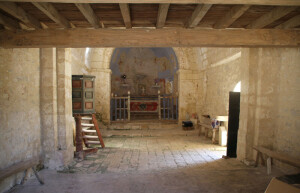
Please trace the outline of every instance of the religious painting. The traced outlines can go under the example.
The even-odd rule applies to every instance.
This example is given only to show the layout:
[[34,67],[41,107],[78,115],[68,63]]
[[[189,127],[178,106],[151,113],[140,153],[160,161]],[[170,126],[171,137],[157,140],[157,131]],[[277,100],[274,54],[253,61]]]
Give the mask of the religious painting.
[[139,95],[144,96],[146,95],[146,88],[145,84],[138,84],[138,91]]
[[173,81],[171,81],[167,80],[166,82],[166,86],[165,88],[166,90],[165,89],[166,94],[172,94],[173,92]]

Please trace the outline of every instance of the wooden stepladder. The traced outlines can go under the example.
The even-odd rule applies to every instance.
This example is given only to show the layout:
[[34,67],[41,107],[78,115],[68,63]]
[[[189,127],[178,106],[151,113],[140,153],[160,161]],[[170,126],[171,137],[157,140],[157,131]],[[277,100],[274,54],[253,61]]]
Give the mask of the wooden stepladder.
[[83,150],[83,147],[82,142],[84,142],[85,146],[88,148],[90,148],[90,145],[95,144],[97,145],[98,143],[103,149],[105,146],[98,124],[95,114],[77,114],[75,115],[74,115],[76,122],[76,152],[79,157],[83,157],[88,154],[97,152],[98,148],[95,148]]

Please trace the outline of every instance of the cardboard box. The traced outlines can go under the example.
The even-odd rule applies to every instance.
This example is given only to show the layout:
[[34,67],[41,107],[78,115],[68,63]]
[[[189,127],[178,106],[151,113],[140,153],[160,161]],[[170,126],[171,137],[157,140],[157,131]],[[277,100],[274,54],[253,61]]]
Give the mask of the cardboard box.
[[300,189],[290,184],[288,184],[279,180],[275,178],[273,178],[269,184],[265,192],[266,193],[300,193]]

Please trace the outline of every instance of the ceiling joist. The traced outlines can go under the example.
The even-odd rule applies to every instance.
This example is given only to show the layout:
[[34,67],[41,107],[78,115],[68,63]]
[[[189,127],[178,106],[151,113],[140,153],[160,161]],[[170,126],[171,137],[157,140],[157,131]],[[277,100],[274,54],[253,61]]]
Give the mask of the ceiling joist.
[[158,14],[157,19],[156,28],[160,28],[164,27],[167,16],[168,11],[170,4],[159,4]]
[[20,28],[19,23],[17,21],[10,18],[0,13],[0,24],[1,24],[7,29],[14,31]]
[[228,27],[241,16],[250,8],[250,5],[237,5],[233,7],[232,7],[230,11],[223,17],[214,25],[214,28],[219,29],[224,29]]
[[296,15],[298,16],[295,16],[287,21],[275,27],[275,28],[280,29],[288,29],[293,28],[299,26],[300,26],[300,15]]
[[77,3],[75,4],[80,11],[91,25],[95,28],[99,28],[101,27],[100,24],[99,19],[94,12],[90,5],[90,4]]
[[39,9],[46,15],[51,19],[62,27],[65,28],[71,28],[70,22],[58,12],[54,6],[50,3],[43,3],[33,2],[33,6],[34,5]]
[[121,3],[119,4],[121,12],[124,22],[125,26],[127,29],[132,28],[130,13],[130,11],[129,4],[125,3]]
[[39,21],[29,14],[23,9],[15,4],[16,3],[8,2],[0,2],[0,9],[1,9],[9,14],[25,23],[25,24],[37,29],[41,29],[42,27]]
[[212,5],[210,4],[198,4],[193,13],[186,26],[186,27],[191,28],[196,27],[206,14],[208,12]]
[[220,29],[183,29],[185,28],[176,29],[122,29],[85,29],[75,28],[77,29],[55,30],[50,29],[46,30],[20,31],[15,33],[10,31],[0,31],[0,47],[6,48],[21,47],[69,47],[73,48],[82,47],[199,47],[204,46],[241,47],[259,47],[263,46],[282,47],[296,47],[300,45],[300,30],[288,30],[252,29],[248,30],[242,29],[236,30]]
[[259,18],[248,25],[245,27],[248,29],[257,29],[262,28],[281,18],[293,11],[297,9],[297,7],[277,7],[270,11],[270,12],[265,14]]

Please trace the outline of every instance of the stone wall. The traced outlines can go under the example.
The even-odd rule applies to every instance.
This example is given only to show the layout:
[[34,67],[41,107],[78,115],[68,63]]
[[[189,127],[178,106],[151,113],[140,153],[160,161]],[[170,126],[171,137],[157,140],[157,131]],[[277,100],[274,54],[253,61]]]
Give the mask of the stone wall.
[[[70,49],[42,48],[44,49],[0,49],[0,88],[1,92],[0,99],[0,168],[4,169],[16,163],[24,161],[33,157],[41,158],[42,162],[46,168],[54,169],[58,169],[68,164],[73,158],[73,136],[71,100],[71,68]],[[21,173],[13,175],[0,182],[0,192],[5,191],[20,181],[23,175],[23,171]]]
[[[41,150],[40,103],[40,64],[39,49],[0,49],[0,130],[0,168],[2,169],[14,164],[33,157],[39,157]],[[17,182],[19,182],[24,172],[21,173],[11,176],[0,182],[0,192],[7,190]]]
[[[296,157],[300,158],[299,141],[300,134],[299,129],[299,124],[300,94],[299,90],[300,64],[300,52],[299,48],[251,48],[245,53],[245,57],[248,57],[248,71],[244,74],[242,83],[244,79],[246,89],[243,92],[243,83],[242,85],[241,110],[241,117],[239,134],[238,149],[239,159],[254,159],[255,154],[252,149],[253,145],[263,146]],[[278,162],[274,163],[285,169],[290,168]]]
[[202,48],[198,50],[200,55],[199,59],[201,60],[200,67],[201,72],[200,74],[200,78],[202,86],[199,99],[201,100],[201,105],[198,111],[199,114],[207,114],[213,117],[224,115],[228,115],[229,101],[229,92],[234,90],[235,87],[238,82],[241,81],[241,48]]
[[[300,56],[299,48],[194,48],[197,54],[191,55],[189,61],[193,58],[199,61],[199,75],[197,89],[190,93],[198,93],[193,95],[197,97],[196,100],[188,99],[197,105],[197,114],[208,114],[213,117],[219,115],[228,115],[228,110],[229,92],[233,90],[236,84],[241,80],[240,126],[239,126],[237,155],[240,160],[246,159],[251,160],[255,159],[256,153],[252,150],[253,145],[263,146],[296,157],[300,158],[299,145],[299,112],[300,107],[299,94]],[[289,167],[281,163],[275,161],[276,165],[282,168],[286,171],[295,171],[295,168]],[[186,111],[194,112],[192,104]],[[191,77],[190,71],[185,77]],[[192,84],[193,80],[186,84]],[[195,88],[195,86],[189,86],[189,88]]]

